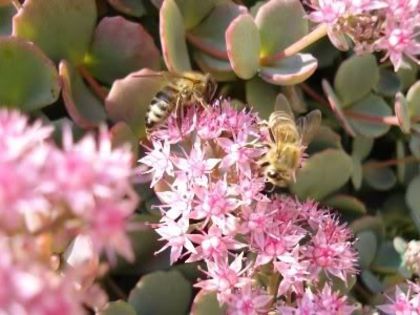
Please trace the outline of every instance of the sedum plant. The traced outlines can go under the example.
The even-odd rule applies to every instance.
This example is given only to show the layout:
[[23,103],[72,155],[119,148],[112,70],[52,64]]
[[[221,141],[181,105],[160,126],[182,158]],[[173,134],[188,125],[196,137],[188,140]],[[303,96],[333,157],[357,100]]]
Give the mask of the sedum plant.
[[[0,278],[5,282],[0,292],[0,314],[15,315],[79,314],[130,315],[155,314],[420,314],[420,193],[420,82],[418,73],[420,49],[420,2],[416,0],[150,0],[0,0]],[[286,123],[301,129],[298,118],[316,108],[322,112],[322,122],[308,145],[301,139],[294,143],[299,154],[291,180],[281,187],[270,187],[261,162],[274,145],[269,115],[285,106],[293,111]],[[150,104],[168,97],[168,86],[190,71],[207,73],[218,82],[214,98],[178,98],[178,104],[153,130],[146,130],[145,116],[150,114]]]

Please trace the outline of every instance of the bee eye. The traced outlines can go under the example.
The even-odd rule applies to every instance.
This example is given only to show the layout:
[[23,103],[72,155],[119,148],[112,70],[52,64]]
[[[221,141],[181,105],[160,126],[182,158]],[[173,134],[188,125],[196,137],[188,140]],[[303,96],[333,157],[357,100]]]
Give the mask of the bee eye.
[[273,171],[269,171],[267,174],[268,177],[272,178],[276,178],[277,176],[277,172]]

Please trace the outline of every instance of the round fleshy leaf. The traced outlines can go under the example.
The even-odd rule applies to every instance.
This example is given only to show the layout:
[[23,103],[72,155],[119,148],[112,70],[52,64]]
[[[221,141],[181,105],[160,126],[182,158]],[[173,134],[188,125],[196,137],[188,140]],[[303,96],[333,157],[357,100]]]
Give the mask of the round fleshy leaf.
[[85,84],[82,78],[76,69],[67,61],[62,61],[59,66],[59,71],[63,84],[63,99],[67,110],[71,118],[79,127],[86,128],[91,128],[96,126],[105,121],[106,116],[103,104],[100,101]]
[[[342,186],[347,182],[351,175],[352,169],[352,162],[350,157],[342,150],[328,149],[310,157],[305,163],[303,167],[297,173],[297,177],[296,182],[292,185],[291,189],[300,199],[313,198],[318,200],[322,199]],[[319,185],[322,181],[323,185]]]
[[15,16],[13,20],[13,35],[33,41],[37,45],[52,59],[58,63],[61,59],[66,59],[75,64],[80,63],[89,46],[96,22],[96,9],[95,0],[74,0],[70,1],[56,0],[42,1],[44,0],[27,0]]
[[308,33],[308,20],[304,8],[299,0],[270,0],[260,7],[255,17],[255,21],[260,31],[261,41],[261,57],[269,56],[281,51]]
[[142,277],[135,287],[130,293],[128,301],[134,308],[138,315],[142,315],[151,314],[156,315],[179,314],[187,314],[188,312],[191,296],[192,294],[191,285],[178,271],[162,272],[161,271],[148,274]]
[[411,86],[407,93],[408,110],[410,115],[410,117],[415,116],[420,116],[420,80]]
[[281,90],[282,90],[282,92],[287,98],[294,113],[302,114],[308,112],[308,107],[304,99],[304,96],[302,91],[299,87],[295,85],[290,85],[292,86],[283,86]]
[[354,55],[348,59],[342,62],[336,73],[334,84],[335,89],[339,97],[342,102],[343,106],[347,106],[352,103],[361,99],[369,93],[376,85],[379,80],[379,70],[375,56],[368,54],[363,55]]
[[17,38],[10,37],[0,38],[0,102],[3,106],[16,107],[25,111],[29,111],[39,109],[56,101],[60,92],[60,86],[58,73],[53,63],[46,57],[42,51],[33,44]]
[[355,137],[355,132],[344,114],[342,110],[342,105],[328,81],[324,79],[322,82],[322,86],[323,90],[327,97],[329,104],[335,115],[337,119],[341,124],[344,129],[350,136]]
[[132,306],[126,302],[121,300],[117,300],[119,301],[110,302],[106,307],[103,312],[99,313],[102,315],[136,315],[136,312]]
[[397,180],[394,172],[391,168],[387,167],[366,167],[363,171],[363,176],[365,181],[373,188],[380,191],[385,191],[390,189],[396,184]]
[[189,42],[213,57],[221,59],[228,59],[225,36],[226,31],[232,21],[241,14],[247,13],[246,7],[237,5],[229,1],[222,1],[217,4],[208,16],[195,28],[189,31],[188,36]]
[[311,153],[316,152],[322,151],[329,148],[336,149],[342,149],[341,138],[339,134],[333,131],[330,127],[321,125],[313,138],[306,151]]
[[374,141],[372,138],[362,137],[364,136],[357,136],[359,137],[355,137],[352,143],[352,155],[356,157],[361,161],[365,159],[370,153],[373,147]]
[[394,273],[398,272],[402,262],[400,254],[396,250],[392,241],[388,241],[381,244],[378,250],[375,258],[372,264],[372,269],[378,272],[385,273]]
[[418,66],[412,62],[408,62],[408,67],[400,67],[397,73],[402,85],[402,89],[407,89],[416,81],[418,70]]
[[384,219],[380,216],[374,216],[366,215],[356,220],[351,223],[350,226],[354,234],[356,234],[363,231],[369,230],[374,232],[377,237],[377,239],[382,239],[385,234],[385,228],[383,220]]
[[362,281],[367,288],[373,293],[377,294],[384,291],[384,287],[382,283],[379,278],[370,271],[368,270],[363,270],[361,274],[361,277]]
[[352,215],[361,216],[367,213],[366,207],[360,200],[350,195],[340,194],[333,196],[324,201],[325,204],[334,209],[338,210],[342,213],[348,215]]
[[363,171],[361,162],[359,158],[353,155],[352,156],[353,170],[352,172],[351,179],[353,186],[356,190],[359,190],[361,188],[362,184],[363,175]]
[[397,93],[395,100],[394,108],[397,119],[402,132],[407,133],[411,132],[410,131],[411,125],[410,116],[409,118],[408,104],[405,98],[402,93]]
[[149,76],[157,73],[147,69],[143,69],[134,73],[133,73],[122,79],[115,81],[105,101],[107,113],[114,122],[123,121],[127,123],[136,136],[141,137],[145,135],[145,116],[149,104],[155,94],[161,89],[165,82],[160,76]]
[[253,107],[259,114],[262,119],[267,119],[274,110],[274,106],[278,92],[275,87],[263,81],[260,78],[256,77],[245,83],[246,101],[248,105]]
[[419,232],[420,230],[420,179],[420,175],[417,175],[409,184],[406,192],[406,196],[405,196],[407,204],[410,209],[410,213],[418,229]]
[[259,57],[260,43],[259,32],[251,15],[247,14],[240,15],[231,23],[226,31],[226,43],[228,56],[233,69],[238,76],[239,77],[246,80],[252,78],[257,73],[259,66]]
[[412,134],[410,138],[409,145],[410,150],[412,154],[416,157],[420,159],[420,135],[416,134]]
[[140,17],[146,14],[146,10],[143,3],[143,0],[108,0],[108,3],[116,10],[124,14],[135,17]]
[[[351,106],[351,112],[357,115],[370,115],[384,117],[392,115],[392,111],[388,105],[381,97],[371,94],[368,95],[368,96],[357,102]],[[352,126],[357,133],[363,136],[368,137],[374,138],[379,137],[385,134],[389,131],[390,127],[389,125],[382,123],[372,122],[368,122],[348,115],[349,120]]]
[[0,36],[7,36],[11,35],[12,31],[12,21],[14,14],[15,16],[16,11],[15,6],[11,5],[10,0],[8,0],[6,5],[1,5],[0,8]]
[[270,66],[262,67],[259,74],[261,78],[270,83],[277,85],[294,85],[300,83],[304,81],[312,75],[315,71],[317,67],[317,61],[312,55],[308,54],[299,54],[286,58],[279,61]]
[[406,251],[408,243],[409,242],[405,241],[402,237],[395,237],[392,243],[393,247],[397,253],[402,254]]
[[138,155],[139,147],[139,141],[138,137],[134,134],[129,126],[124,122],[120,121],[115,124],[110,130],[112,137],[112,143],[113,147],[118,147],[125,144],[129,144],[133,153],[134,157],[133,159],[136,159]]
[[377,93],[383,95],[383,96],[392,97],[398,92],[401,90],[401,82],[397,74],[393,71],[389,70],[385,68],[380,68],[379,71],[379,79],[374,89]]
[[191,315],[221,315],[226,314],[226,307],[221,307],[217,299],[216,292],[209,292],[202,290],[196,295],[191,308]]
[[359,259],[359,263],[362,268],[368,268],[371,263],[375,257],[376,252],[377,248],[377,242],[376,235],[372,232],[367,230],[361,232],[356,235],[357,240],[355,244],[356,250],[358,251]]
[[329,39],[326,37],[319,40],[313,44],[308,48],[307,52],[312,54],[316,58],[318,62],[318,69],[322,69],[333,65],[336,59],[340,56],[340,52],[332,45]]
[[158,70],[160,66],[160,55],[159,51],[154,43],[153,39],[141,25],[117,16],[118,17],[105,17],[99,24],[95,32],[93,41],[89,55],[85,59],[86,66],[96,78],[111,85],[114,80],[121,78],[134,71],[144,68],[149,68],[154,70]]
[[225,81],[232,81],[237,78],[235,74],[232,70],[230,63],[227,61],[215,58],[209,55],[198,50],[196,50],[193,55],[194,59],[203,72],[209,73],[218,81],[224,82]]
[[195,0],[175,0],[182,14],[184,22],[186,29],[190,29],[198,25],[211,11],[215,7],[216,0],[203,0],[199,1]]
[[185,36],[186,36],[185,27],[183,23],[183,18],[179,9],[175,1],[173,0],[164,1],[160,10],[160,26],[159,24],[161,42],[164,61],[168,69],[173,72],[191,71],[191,66],[188,54]]

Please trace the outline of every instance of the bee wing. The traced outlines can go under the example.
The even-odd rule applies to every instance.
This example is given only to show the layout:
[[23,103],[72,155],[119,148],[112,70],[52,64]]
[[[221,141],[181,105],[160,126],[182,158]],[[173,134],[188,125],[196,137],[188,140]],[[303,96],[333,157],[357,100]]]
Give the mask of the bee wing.
[[276,100],[274,106],[274,110],[277,111],[282,111],[286,113],[293,119],[294,119],[294,115],[289,102],[285,95],[281,93],[279,93],[276,98]]
[[321,123],[322,115],[321,117],[321,112],[318,110],[313,110],[305,116],[304,117],[300,117],[296,122],[298,129],[300,136],[301,134],[302,140],[302,144],[304,145],[308,145],[311,141],[313,137],[316,133]]

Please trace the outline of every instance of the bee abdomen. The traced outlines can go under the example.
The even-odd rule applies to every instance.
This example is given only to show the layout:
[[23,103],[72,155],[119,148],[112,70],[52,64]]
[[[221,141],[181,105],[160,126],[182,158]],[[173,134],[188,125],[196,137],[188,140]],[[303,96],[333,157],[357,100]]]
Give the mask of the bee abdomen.
[[146,122],[145,124],[147,129],[150,129],[164,121],[168,117],[175,105],[174,105],[176,101],[175,88],[169,85],[165,87],[154,96],[148,108],[145,118]]

